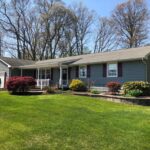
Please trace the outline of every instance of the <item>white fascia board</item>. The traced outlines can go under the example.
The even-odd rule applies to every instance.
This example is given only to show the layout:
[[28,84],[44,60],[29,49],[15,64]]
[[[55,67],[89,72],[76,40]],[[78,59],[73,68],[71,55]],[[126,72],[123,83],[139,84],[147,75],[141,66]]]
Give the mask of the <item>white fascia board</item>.
[[11,65],[10,65],[1,59],[0,60],[0,61],[4,63],[4,64],[8,66],[8,68],[11,68]]

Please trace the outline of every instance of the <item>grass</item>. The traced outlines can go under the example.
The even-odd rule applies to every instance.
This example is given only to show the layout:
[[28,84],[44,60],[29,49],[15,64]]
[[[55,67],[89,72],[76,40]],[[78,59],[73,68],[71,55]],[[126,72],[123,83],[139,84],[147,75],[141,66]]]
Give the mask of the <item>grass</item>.
[[150,150],[150,107],[146,107],[123,104],[119,104],[102,100],[93,99],[93,98],[84,97],[68,95],[58,95],[24,96],[12,96],[4,92],[0,92],[0,150],[83,150]]

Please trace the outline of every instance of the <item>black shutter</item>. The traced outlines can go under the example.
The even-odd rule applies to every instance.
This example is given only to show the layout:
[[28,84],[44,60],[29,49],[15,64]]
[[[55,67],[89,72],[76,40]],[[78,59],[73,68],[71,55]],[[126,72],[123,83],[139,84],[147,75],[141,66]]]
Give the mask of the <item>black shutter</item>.
[[69,67],[68,70],[68,78],[70,81],[71,77],[71,69],[73,68]]
[[90,78],[91,74],[91,66],[89,65],[87,65],[87,77]]
[[79,78],[79,66],[76,66],[76,78]]
[[120,61],[118,64],[118,77],[122,77],[123,75],[123,70],[122,63]]
[[103,77],[106,77],[107,75],[107,64],[103,64]]
[[53,80],[53,68],[51,68],[51,80]]

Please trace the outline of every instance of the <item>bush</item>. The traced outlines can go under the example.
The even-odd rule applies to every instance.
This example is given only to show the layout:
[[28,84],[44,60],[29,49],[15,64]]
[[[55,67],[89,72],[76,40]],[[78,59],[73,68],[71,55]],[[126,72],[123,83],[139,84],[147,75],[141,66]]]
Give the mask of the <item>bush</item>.
[[113,82],[108,82],[106,86],[108,87],[110,93],[111,92],[115,94],[120,91],[118,90],[121,88],[121,84],[119,82],[115,82],[111,81]]
[[135,89],[137,90],[133,90],[129,91],[127,95],[135,97],[141,96],[143,93],[141,90]]
[[95,90],[91,90],[91,93],[94,94],[100,94],[102,92]]
[[29,88],[36,85],[36,82],[34,78],[30,77],[21,77],[15,76],[17,77],[10,77],[7,82],[7,89],[9,92],[16,93],[24,93],[29,91],[27,90],[31,89]]
[[50,94],[54,94],[56,89],[54,87],[48,86],[49,87],[44,87],[44,90],[46,90],[46,93]]
[[142,94],[140,95],[147,96],[145,95],[150,95],[150,84],[148,82],[140,81],[130,81],[132,82],[127,82],[123,84],[123,91],[125,95],[129,93],[131,92],[129,91],[138,90],[142,91]]
[[70,89],[74,91],[78,91],[82,92],[83,91],[87,91],[87,90],[86,86],[83,81],[77,79],[73,79],[75,80],[72,80],[70,85],[69,86]]

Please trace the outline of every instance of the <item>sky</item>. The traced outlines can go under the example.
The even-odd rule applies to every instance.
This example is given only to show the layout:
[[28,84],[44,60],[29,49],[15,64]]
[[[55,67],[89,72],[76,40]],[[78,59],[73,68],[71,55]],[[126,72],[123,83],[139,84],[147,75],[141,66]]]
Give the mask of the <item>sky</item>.
[[[70,4],[73,2],[81,2],[90,9],[96,11],[96,13],[100,16],[106,16],[106,17],[110,16],[112,11],[115,7],[117,4],[127,1],[125,0],[63,0],[65,3],[69,5]],[[146,0],[147,4],[150,10],[150,0]]]

